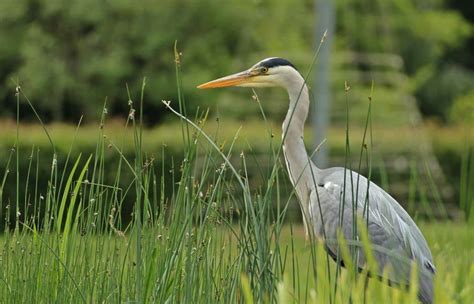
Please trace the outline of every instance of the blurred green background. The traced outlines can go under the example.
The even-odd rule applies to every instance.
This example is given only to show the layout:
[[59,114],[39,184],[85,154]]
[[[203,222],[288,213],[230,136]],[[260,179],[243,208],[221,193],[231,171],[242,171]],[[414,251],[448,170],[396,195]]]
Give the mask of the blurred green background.
[[[189,107],[196,108],[209,96],[195,90],[195,85],[206,80],[247,67],[263,57],[276,56],[288,58],[304,72],[309,66],[318,39],[314,35],[315,19],[314,0],[299,1],[281,0],[224,1],[212,0],[111,1],[83,0],[15,1],[8,0],[0,2],[0,100],[2,117],[13,117],[15,112],[11,79],[18,80],[34,99],[38,109],[46,121],[63,121],[76,122],[82,113],[88,120],[97,119],[102,102],[107,95],[110,114],[123,116],[127,109],[125,82],[132,88],[138,88],[144,75],[149,79],[146,102],[148,123],[159,123],[167,114],[161,106],[161,99],[176,100],[176,87],[174,77],[173,44],[176,39],[183,54],[183,81]],[[444,122],[461,119],[463,109],[472,103],[474,76],[473,2],[468,0],[394,0],[380,1],[358,0],[335,1],[336,21],[333,50],[333,66],[347,58],[347,52],[368,53],[388,53],[400,56],[403,61],[402,72],[408,76],[410,90],[417,98],[420,108],[424,115],[437,118]],[[248,114],[232,101],[226,101],[225,106],[245,118]],[[24,119],[33,118],[29,110],[22,113]],[[355,68],[368,69],[360,62]],[[285,111],[285,103],[277,110]]]
[[[55,137],[59,151],[67,151],[73,129],[67,124],[76,124],[82,115],[87,126],[80,130],[77,152],[94,151],[96,142],[91,139],[106,99],[108,115],[115,120],[108,134],[111,138],[123,136],[115,131],[127,117],[129,109],[126,87],[128,83],[134,101],[138,100],[143,77],[148,78],[145,93],[144,116],[148,128],[148,153],[158,155],[164,142],[174,153],[180,154],[179,126],[160,100],[177,100],[173,46],[176,40],[182,55],[182,83],[188,114],[210,107],[211,117],[222,117],[224,139],[231,138],[240,125],[244,125],[243,140],[238,149],[249,150],[248,141],[254,145],[252,153],[268,153],[268,145],[258,141],[266,134],[257,106],[251,102],[252,91],[246,90],[199,91],[195,87],[202,82],[246,68],[265,57],[276,56],[287,58],[295,64],[303,74],[307,73],[320,38],[315,33],[315,1],[267,0],[162,0],[158,1],[54,0],[0,1],[0,165],[6,169],[11,147],[15,144],[16,83],[20,84]],[[427,195],[434,201],[438,190],[441,201],[456,205],[460,197],[460,173],[464,158],[472,159],[472,131],[474,104],[474,2],[469,0],[334,0],[336,22],[331,51],[331,128],[328,134],[332,165],[342,165],[344,153],[345,100],[349,99],[355,144],[361,140],[360,126],[364,124],[372,81],[374,85],[374,119],[376,181],[385,185],[405,205],[418,201]],[[18,146],[27,160],[34,146],[46,153],[50,148],[46,138],[36,123],[35,115],[24,101],[20,103],[20,117],[23,132]],[[276,133],[287,108],[286,96],[279,90],[263,90],[261,94],[262,105]],[[425,186],[424,192],[410,193],[407,183],[414,178]],[[424,180],[417,178],[417,170],[423,171],[426,163],[430,169]],[[347,95],[344,91],[344,81],[351,83],[351,92]],[[5,186],[5,197],[14,196]],[[47,173],[50,163],[45,162],[43,171]],[[27,171],[28,164],[25,160],[21,170]],[[12,174],[5,184],[15,181]],[[251,133],[260,128],[261,135]],[[65,157],[59,153],[59,163]]]

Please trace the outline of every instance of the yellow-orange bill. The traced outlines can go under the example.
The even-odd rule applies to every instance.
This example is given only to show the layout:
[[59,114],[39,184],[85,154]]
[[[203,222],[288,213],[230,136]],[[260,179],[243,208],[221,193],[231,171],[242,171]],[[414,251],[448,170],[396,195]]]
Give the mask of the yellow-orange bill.
[[216,88],[234,86],[248,82],[251,78],[251,74],[249,72],[245,71],[239,73],[224,77],[223,77],[200,85],[196,87],[200,89]]

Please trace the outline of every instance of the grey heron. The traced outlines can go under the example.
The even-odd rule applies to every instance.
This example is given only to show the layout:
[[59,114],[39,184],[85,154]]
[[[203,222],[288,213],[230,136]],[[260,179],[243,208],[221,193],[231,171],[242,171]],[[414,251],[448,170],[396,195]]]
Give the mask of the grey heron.
[[[333,259],[343,263],[339,257],[340,249],[336,241],[339,230],[349,243],[358,239],[354,223],[354,203],[357,207],[357,216],[364,216],[368,234],[373,250],[373,254],[378,264],[378,269],[370,275],[381,277],[385,268],[391,269],[388,279],[390,284],[407,286],[410,282],[411,264],[416,262],[419,289],[418,298],[423,303],[433,303],[433,281],[435,269],[431,252],[425,239],[413,220],[397,201],[381,188],[358,173],[341,167],[321,169],[312,163],[307,153],[303,139],[304,124],[307,118],[310,100],[305,80],[292,63],[282,58],[273,57],[262,60],[247,70],[211,81],[197,87],[202,89],[234,86],[247,87],[283,87],[289,95],[289,109],[283,123],[283,151],[288,173],[301,206],[305,228],[319,238],[325,240],[325,248]],[[367,266],[366,255],[362,251],[355,259],[359,270]]]

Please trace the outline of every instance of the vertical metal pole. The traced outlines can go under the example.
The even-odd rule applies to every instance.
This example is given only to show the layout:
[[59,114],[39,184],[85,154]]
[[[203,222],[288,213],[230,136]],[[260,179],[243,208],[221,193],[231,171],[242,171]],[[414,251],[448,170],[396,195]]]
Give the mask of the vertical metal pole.
[[[330,93],[330,60],[331,46],[334,29],[334,23],[335,19],[334,14],[333,0],[315,0],[315,15],[316,19],[315,38],[316,47],[318,47],[326,29],[327,35],[321,48],[315,69],[314,86],[313,85],[315,102],[312,111],[313,138],[315,147],[321,143],[327,136],[327,131],[330,118],[330,102],[331,98]],[[320,151],[315,154],[314,159],[315,163],[320,167],[325,168],[328,164],[328,146],[325,142],[321,147]]]

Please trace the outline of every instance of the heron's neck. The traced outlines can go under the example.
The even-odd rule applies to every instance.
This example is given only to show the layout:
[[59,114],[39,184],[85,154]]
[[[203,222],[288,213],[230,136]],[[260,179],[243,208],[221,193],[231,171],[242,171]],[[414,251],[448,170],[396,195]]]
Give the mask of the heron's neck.
[[[304,124],[307,118],[309,107],[309,98],[308,89],[302,77],[299,81],[291,86],[287,87],[290,100],[290,106],[283,124],[283,140],[284,154],[288,170],[293,184],[296,188],[301,201],[306,194],[302,189],[307,189],[309,185],[304,185],[304,183],[313,182],[313,176],[316,177],[318,172],[311,172],[310,165],[310,159],[306,151],[303,138],[304,132]],[[313,171],[320,171],[314,165],[313,166]]]
[[298,137],[300,143],[304,147],[303,141],[302,141],[304,130],[304,124],[307,118],[309,107],[309,98],[307,86],[304,84],[296,85],[288,88],[288,92],[290,100],[289,108],[287,114],[283,123],[283,131],[286,133],[290,133],[294,136],[289,136],[284,134],[284,141],[290,141]]

